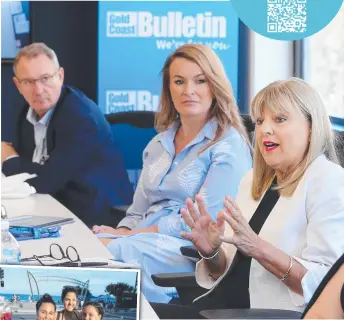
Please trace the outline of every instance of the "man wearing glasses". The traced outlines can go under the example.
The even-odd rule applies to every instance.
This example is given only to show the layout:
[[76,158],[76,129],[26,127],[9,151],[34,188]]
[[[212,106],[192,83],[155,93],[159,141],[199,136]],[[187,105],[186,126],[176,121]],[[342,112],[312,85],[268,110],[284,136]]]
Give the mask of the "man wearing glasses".
[[98,106],[79,91],[71,87],[63,85],[64,71],[60,66],[55,52],[42,43],[34,43],[22,49],[14,60],[14,83],[27,103],[19,112],[13,144],[2,142],[2,171],[7,176],[24,172],[37,174],[37,177],[25,181],[38,193],[50,194],[75,214],[88,226],[101,223],[115,225],[123,217],[115,217],[110,215],[110,208],[114,205],[131,203],[133,192],[118,149],[113,139],[110,127]]

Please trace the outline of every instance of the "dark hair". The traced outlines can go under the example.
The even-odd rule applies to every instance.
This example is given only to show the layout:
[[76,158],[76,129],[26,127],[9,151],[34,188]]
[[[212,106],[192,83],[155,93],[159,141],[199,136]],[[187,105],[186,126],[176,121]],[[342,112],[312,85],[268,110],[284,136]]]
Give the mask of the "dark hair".
[[36,306],[36,311],[38,314],[40,307],[41,307],[43,303],[49,303],[54,305],[55,312],[56,310],[56,305],[52,298],[52,296],[48,294],[45,294],[37,301]]
[[76,288],[72,286],[64,286],[62,290],[61,296],[61,300],[63,301],[68,293],[75,293],[76,297],[78,296],[78,292],[77,288]]
[[100,303],[94,301],[90,301],[88,302],[83,305],[83,309],[88,306],[92,306],[96,309],[98,313],[101,317],[102,320],[104,315],[104,310]]

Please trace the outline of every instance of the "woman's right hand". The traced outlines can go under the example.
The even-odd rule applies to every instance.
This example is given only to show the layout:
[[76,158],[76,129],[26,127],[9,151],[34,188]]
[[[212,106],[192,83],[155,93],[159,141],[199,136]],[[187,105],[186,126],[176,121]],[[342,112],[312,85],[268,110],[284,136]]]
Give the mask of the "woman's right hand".
[[196,208],[191,199],[186,200],[187,211],[185,208],[181,209],[182,216],[185,222],[190,228],[192,232],[180,232],[182,237],[192,242],[196,248],[203,256],[207,256],[209,257],[215,254],[223,242],[219,239],[224,233],[225,226],[224,223],[224,211],[220,211],[217,217],[217,221],[214,222],[208,212],[204,202],[201,196],[197,194],[196,201],[198,207],[199,213],[198,213]]

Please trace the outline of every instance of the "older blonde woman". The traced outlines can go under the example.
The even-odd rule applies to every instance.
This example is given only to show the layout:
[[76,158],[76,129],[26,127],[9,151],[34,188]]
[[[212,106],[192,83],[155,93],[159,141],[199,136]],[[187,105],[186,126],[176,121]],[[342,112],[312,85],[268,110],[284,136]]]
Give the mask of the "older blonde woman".
[[230,83],[227,78],[220,60],[210,47],[199,45],[183,45],[168,57],[163,68],[163,85],[161,97],[161,107],[156,119],[157,127],[160,132],[148,145],[143,153],[143,168],[132,205],[128,210],[126,216],[118,225],[117,229],[95,226],[94,232],[110,233],[115,237],[122,237],[115,240],[102,240],[116,258],[129,262],[136,262],[142,266],[142,290],[148,300],[158,302],[167,302],[172,299],[169,294],[174,289],[155,286],[151,278],[151,274],[165,272],[193,272],[196,264],[180,254],[180,247],[192,244],[179,236],[180,232],[188,229],[181,217],[181,210],[185,205],[186,197],[194,198],[197,193],[202,193],[208,207],[212,210],[214,221],[216,212],[222,208],[223,197],[227,194],[236,195],[240,181],[244,175],[253,165],[246,131],[241,121]]
[[236,202],[230,197],[226,197],[224,203],[225,210],[219,212],[216,223],[212,221],[201,196],[196,197],[200,214],[195,208],[191,200],[187,200],[188,213],[184,208],[181,213],[192,232],[182,232],[182,236],[192,242],[204,258],[196,266],[196,277],[200,286],[211,289],[188,308],[175,308],[174,313],[168,312],[173,306],[154,305],[160,318],[172,317],[199,318],[199,310],[225,308],[272,308],[302,311],[322,279],[344,250],[344,170],[338,165],[333,140],[330,121],[320,97],[314,89],[301,79],[294,78],[290,80],[273,82],[256,95],[251,106],[251,116],[256,123],[254,161],[253,169],[241,181]]

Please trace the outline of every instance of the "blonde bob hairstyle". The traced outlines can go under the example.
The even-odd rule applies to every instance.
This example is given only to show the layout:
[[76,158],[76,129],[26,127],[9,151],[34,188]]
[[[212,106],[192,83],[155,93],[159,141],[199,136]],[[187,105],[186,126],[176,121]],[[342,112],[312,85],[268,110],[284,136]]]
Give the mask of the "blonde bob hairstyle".
[[[276,81],[270,84],[260,91],[254,98],[251,104],[250,111],[251,118],[254,122],[263,115],[264,108],[268,108],[271,112],[275,113],[280,112],[288,114],[299,112],[309,121],[311,131],[309,145],[301,162],[294,171],[288,174],[284,181],[280,182],[277,188],[283,196],[291,196],[295,190],[300,180],[307,169],[314,159],[323,154],[331,161],[338,164],[338,159],[336,153],[334,143],[334,136],[328,114],[320,96],[315,89],[302,79],[296,78],[292,78],[287,80]],[[270,185],[275,177],[275,171],[267,165],[256,143],[255,142],[254,151],[253,180],[252,191],[252,196],[254,200],[259,200]]]
[[164,131],[169,128],[171,124],[175,122],[179,116],[173,104],[170,92],[170,75],[169,70],[172,63],[176,58],[184,58],[197,64],[202,70],[209,84],[214,97],[210,111],[208,120],[216,118],[218,125],[214,140],[207,144],[201,151],[203,151],[219,141],[226,130],[232,125],[242,135],[248,145],[250,146],[248,135],[240,116],[231,85],[227,77],[223,66],[220,60],[213,50],[208,46],[197,44],[187,44],[180,47],[173,53],[166,60],[162,70],[163,82],[159,111],[156,116],[155,121],[156,128],[159,132]]

